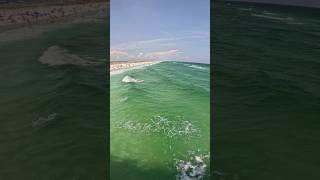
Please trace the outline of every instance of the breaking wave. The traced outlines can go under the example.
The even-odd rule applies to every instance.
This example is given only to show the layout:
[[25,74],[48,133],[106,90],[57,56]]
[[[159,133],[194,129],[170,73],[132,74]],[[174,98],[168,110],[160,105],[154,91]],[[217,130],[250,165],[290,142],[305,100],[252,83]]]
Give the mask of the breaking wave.
[[179,159],[175,159],[175,165],[178,173],[176,177],[177,180],[203,180],[206,173],[207,165],[210,158],[209,153],[207,154],[194,151],[190,151],[188,152],[188,156],[187,158],[183,160]]
[[191,65],[188,67],[204,70],[202,69],[206,69],[206,68],[196,65]]
[[124,102],[128,100],[128,97],[124,97],[120,99],[119,102]]
[[122,82],[129,83],[139,83],[144,81],[142,80],[136,79],[130,76],[126,75],[122,80]]
[[42,56],[38,59],[38,61],[44,64],[46,64],[50,66],[65,65],[71,64],[76,65],[81,65],[96,64],[99,62],[92,61],[79,57],[78,55],[72,54],[69,53],[68,50],[61,48],[58,46],[52,46],[47,49],[47,50],[43,52]]

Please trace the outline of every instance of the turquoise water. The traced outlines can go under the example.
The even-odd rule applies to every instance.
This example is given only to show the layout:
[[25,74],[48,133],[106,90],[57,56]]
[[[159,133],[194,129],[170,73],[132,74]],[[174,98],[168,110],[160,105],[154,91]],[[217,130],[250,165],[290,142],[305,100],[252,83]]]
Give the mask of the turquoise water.
[[[116,75],[112,75],[110,81],[110,122],[111,126],[110,131],[110,141],[111,159],[110,164],[112,180],[121,180],[130,179],[134,180],[167,179],[187,179],[186,174],[192,176],[192,167],[187,168],[188,170],[185,175],[181,167],[193,166],[194,172],[198,170],[198,180],[201,176],[208,180],[209,165],[210,137],[210,83],[209,74],[210,70],[209,65],[179,62],[161,62],[161,63],[139,69],[130,70]],[[122,82],[126,79],[130,81]]]
[[[106,78],[106,60],[108,45],[106,21],[102,20],[98,22],[73,24],[65,26],[51,27],[39,34],[36,26],[30,37],[0,42],[0,108],[0,179],[10,180],[15,179],[45,180],[66,179],[106,179],[106,132],[107,107],[106,100],[107,94],[106,89],[107,85]],[[65,62],[64,66],[56,62]],[[41,58],[46,63],[39,62]],[[73,59],[72,64],[69,60]]]
[[214,146],[213,152],[214,178],[218,180],[298,180],[305,179],[314,180],[319,179],[320,125],[320,34],[320,14],[318,9],[243,3],[217,3],[213,4],[212,39],[213,56],[212,61],[212,80],[214,92],[212,108],[214,128],[212,129]]

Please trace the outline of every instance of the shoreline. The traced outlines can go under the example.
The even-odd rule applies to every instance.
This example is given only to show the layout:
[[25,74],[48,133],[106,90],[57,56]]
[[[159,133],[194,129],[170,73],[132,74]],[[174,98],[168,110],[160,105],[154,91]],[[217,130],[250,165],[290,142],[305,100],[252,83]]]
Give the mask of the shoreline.
[[42,25],[50,25],[57,24],[65,22],[81,20],[90,17],[102,18],[108,16],[109,7],[109,3],[106,1],[94,1],[96,2],[80,3],[73,3],[59,4],[53,3],[29,4],[22,6],[21,4],[13,5],[17,8],[7,8],[9,9],[0,8],[2,10],[0,13],[0,33],[5,33],[14,30],[26,28],[32,29]]
[[[58,18],[54,18],[53,17],[53,21],[45,20],[36,20],[30,24],[26,24],[24,20],[11,24],[5,25],[5,23],[0,21],[0,43],[5,42],[11,41],[22,40],[33,38],[47,31],[55,29],[64,28],[74,24],[89,23],[104,21],[104,19],[107,19],[109,10],[109,3],[105,1],[101,2],[79,3],[75,4],[60,6],[61,7],[70,8],[75,6],[82,10],[81,13],[67,15],[59,14],[62,16]],[[15,13],[19,12],[23,14],[26,9],[42,9],[44,12],[53,8],[57,7],[57,5],[47,4],[46,6],[42,6],[19,8],[14,10],[10,9],[6,11],[10,12]],[[48,18],[52,18],[51,16],[45,16]],[[0,12],[0,15],[3,14],[3,12]]]
[[129,70],[137,69],[149,66],[163,62],[164,61],[111,61],[110,64],[110,76],[117,74],[121,74],[122,73]]

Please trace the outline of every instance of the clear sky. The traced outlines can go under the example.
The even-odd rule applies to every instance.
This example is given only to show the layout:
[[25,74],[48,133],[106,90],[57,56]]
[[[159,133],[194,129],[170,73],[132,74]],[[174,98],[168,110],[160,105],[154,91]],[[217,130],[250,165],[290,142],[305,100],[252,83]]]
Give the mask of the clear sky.
[[189,61],[203,63],[210,63],[210,0],[111,0],[111,6],[110,11],[111,15],[110,28],[111,48],[110,53],[111,57],[111,61],[122,60],[162,60]]

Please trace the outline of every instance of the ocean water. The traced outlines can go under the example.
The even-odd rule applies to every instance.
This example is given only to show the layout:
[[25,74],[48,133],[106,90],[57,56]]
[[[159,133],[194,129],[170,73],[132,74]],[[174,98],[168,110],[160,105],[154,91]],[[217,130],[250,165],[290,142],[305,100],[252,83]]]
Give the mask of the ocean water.
[[146,67],[127,71],[120,74],[112,75],[110,79],[110,158],[110,176],[112,180],[148,180],[152,179],[163,180],[177,179],[181,180],[194,179],[209,179],[210,139],[210,67],[206,64],[200,64],[180,62],[161,62],[161,63]]
[[229,3],[218,2],[213,3],[212,36],[213,57],[212,62],[212,86],[214,95],[212,99],[213,119],[214,128],[212,129],[213,145],[213,178],[219,180],[279,180],[288,179],[293,180],[310,179],[315,180],[320,178],[318,171],[320,167],[320,130],[320,35],[320,18],[319,9],[315,9],[241,3]]
[[0,42],[0,160],[0,179],[26,179],[35,180],[90,179],[94,180],[105,179],[107,170],[106,165],[106,158],[107,106],[106,100],[107,94],[106,89],[107,85],[106,62],[108,43],[108,30],[106,20],[100,19],[99,21],[46,27],[35,27],[28,31],[28,36],[22,33],[13,35],[6,34],[7,38]]

